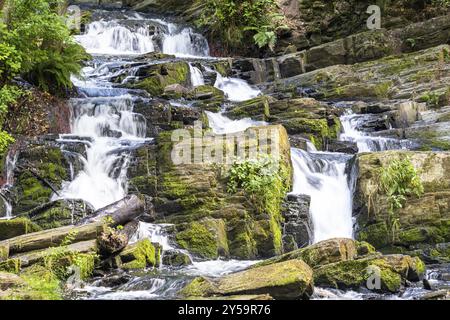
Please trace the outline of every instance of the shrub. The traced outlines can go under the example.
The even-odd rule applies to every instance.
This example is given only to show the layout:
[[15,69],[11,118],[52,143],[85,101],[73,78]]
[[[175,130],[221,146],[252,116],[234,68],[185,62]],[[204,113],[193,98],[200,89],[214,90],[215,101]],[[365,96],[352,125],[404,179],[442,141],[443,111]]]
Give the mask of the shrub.
[[272,51],[277,41],[277,30],[285,26],[281,26],[281,15],[277,14],[277,8],[275,0],[207,0],[201,16],[197,21],[197,26],[207,28],[212,38],[218,38],[222,40],[226,49],[228,50],[239,47],[243,44],[252,41],[260,48],[268,46]]
[[[73,86],[70,80],[70,74],[80,74],[82,63],[88,56],[82,47],[73,40],[64,18],[59,13],[63,0],[7,0],[4,11],[5,18],[3,23],[0,23],[0,35],[2,42],[2,47],[5,51],[0,57],[0,65],[7,67],[0,76],[4,84],[13,76],[20,73],[25,79],[45,90],[57,94]],[[15,56],[12,60],[5,58]]]
[[396,234],[400,226],[398,214],[398,210],[402,208],[406,202],[408,197],[414,196],[419,197],[424,193],[424,188],[416,170],[408,157],[402,160],[394,160],[389,166],[381,168],[379,175],[380,184],[379,189],[387,196],[388,204],[388,224],[392,238],[395,242]]

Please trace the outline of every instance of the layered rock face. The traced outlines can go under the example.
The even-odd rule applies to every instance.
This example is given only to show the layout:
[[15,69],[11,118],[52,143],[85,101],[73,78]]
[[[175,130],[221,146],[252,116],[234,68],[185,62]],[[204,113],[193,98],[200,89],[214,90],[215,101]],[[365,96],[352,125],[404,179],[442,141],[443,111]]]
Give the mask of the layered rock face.
[[[429,262],[438,261],[448,261],[448,245],[450,233],[449,226],[450,209],[449,204],[450,195],[449,190],[449,182],[450,154],[447,152],[441,153],[392,151],[375,154],[362,154],[358,156],[359,171],[354,208],[358,223],[358,238],[369,242],[379,249],[392,252],[407,252],[411,254],[418,255]],[[404,207],[399,210],[400,228],[397,232],[396,240],[392,241],[388,233],[388,226],[386,222],[388,213],[388,208],[386,197],[377,190],[377,175],[380,169],[386,166],[395,159],[403,159],[408,157],[417,169],[424,185],[425,193],[420,198],[408,200]]]
[[[177,132],[167,131],[158,136],[156,146],[145,147],[136,151],[136,161],[130,168],[130,188],[135,192],[155,198],[155,222],[164,222],[175,223],[176,229],[175,241],[183,248],[204,258],[233,257],[248,259],[271,256],[282,253],[281,230],[281,206],[271,215],[269,210],[258,211],[254,204],[248,200],[242,191],[231,195],[227,190],[226,164],[212,163],[203,163],[204,153],[215,149],[230,150],[228,166],[232,164],[233,157],[236,153],[239,134],[225,140],[225,136],[213,135],[201,144],[202,137],[194,137],[184,146],[193,151],[188,160],[194,163],[175,164],[172,157],[175,144],[170,137]],[[259,144],[259,136],[264,129],[278,137],[275,145],[279,150],[279,170],[285,186],[290,186],[292,179],[292,168],[290,158],[290,146],[285,129],[281,126],[270,126],[262,128],[251,128],[243,134],[255,133],[254,139],[250,138],[248,145],[260,148],[265,146]],[[193,162],[199,155],[201,162]],[[195,143],[201,147],[196,150]]]

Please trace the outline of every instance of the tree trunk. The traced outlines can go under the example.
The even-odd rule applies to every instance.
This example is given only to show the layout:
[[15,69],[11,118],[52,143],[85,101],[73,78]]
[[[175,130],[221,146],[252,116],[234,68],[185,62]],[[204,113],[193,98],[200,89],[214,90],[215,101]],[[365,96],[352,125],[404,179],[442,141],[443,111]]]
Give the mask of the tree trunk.
[[115,222],[111,223],[115,226],[120,225],[124,225],[133,220],[137,218],[144,213],[145,202],[135,195],[131,195],[104,208],[98,210],[94,213],[92,217],[89,217],[81,221],[80,224],[84,224],[88,223],[105,221],[105,218],[109,217]]

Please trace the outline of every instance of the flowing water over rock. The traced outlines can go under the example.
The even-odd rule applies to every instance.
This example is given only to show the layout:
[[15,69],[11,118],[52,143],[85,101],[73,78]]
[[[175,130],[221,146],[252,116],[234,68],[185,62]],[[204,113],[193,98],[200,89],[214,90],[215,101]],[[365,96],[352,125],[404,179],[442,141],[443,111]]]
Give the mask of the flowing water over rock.
[[[174,55],[189,64],[190,84],[194,88],[205,84],[205,76],[201,71],[215,72],[201,62],[211,58],[206,40],[190,28],[181,27],[165,21],[133,13],[124,13],[124,17],[93,22],[87,28],[86,33],[76,38],[94,57],[94,63],[84,69],[84,79],[72,79],[81,96],[72,100],[71,135],[61,135],[60,143],[82,143],[85,147],[85,153],[77,155],[83,165],[83,169],[63,184],[63,188],[54,199],[83,199],[97,209],[124,198],[128,193],[127,172],[130,164],[132,151],[148,141],[145,117],[134,112],[137,101],[149,101],[148,94],[138,90],[131,90],[120,87],[112,80],[123,74],[123,68],[130,70],[120,84],[126,84],[136,78],[142,63],[134,60],[135,55],[156,51]],[[353,238],[352,208],[355,174],[351,155],[338,153],[318,152],[313,144],[308,140],[307,151],[293,148],[291,154],[294,171],[294,185],[292,193],[311,196],[310,214],[313,221],[314,230],[312,243],[336,237]],[[148,238],[162,247],[161,259],[169,250],[178,250],[189,256],[194,264],[178,268],[162,266],[157,270],[111,274],[105,277],[95,279],[85,287],[76,292],[75,297],[81,299],[171,299],[194,276],[218,277],[248,268],[258,261],[218,260],[198,261],[186,251],[178,248],[169,234],[170,225],[145,223],[141,222],[130,243]],[[363,115],[345,114],[341,119],[344,131],[339,138],[343,141],[356,142],[360,152],[409,148],[408,142],[366,134],[358,128],[365,119]],[[235,103],[252,99],[261,95],[261,91],[241,79],[223,76],[217,71],[214,86],[223,91],[228,103]],[[232,120],[224,115],[226,107],[220,112],[206,111],[210,126],[215,134],[237,133],[254,126],[264,126],[269,123],[248,118]],[[318,289],[313,299],[367,299],[373,297],[359,292]],[[191,107],[187,101],[171,101],[172,106]]]

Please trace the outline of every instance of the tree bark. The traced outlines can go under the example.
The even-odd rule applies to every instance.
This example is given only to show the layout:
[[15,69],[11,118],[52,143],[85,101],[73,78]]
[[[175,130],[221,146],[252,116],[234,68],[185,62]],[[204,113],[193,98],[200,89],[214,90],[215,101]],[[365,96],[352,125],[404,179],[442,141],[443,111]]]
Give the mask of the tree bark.
[[109,217],[115,222],[111,223],[115,226],[120,225],[124,225],[133,220],[137,218],[144,213],[145,205],[144,201],[135,195],[131,195],[104,208],[98,210],[94,213],[92,217],[89,217],[81,221],[80,224],[85,224],[89,223],[105,221],[105,217]]

